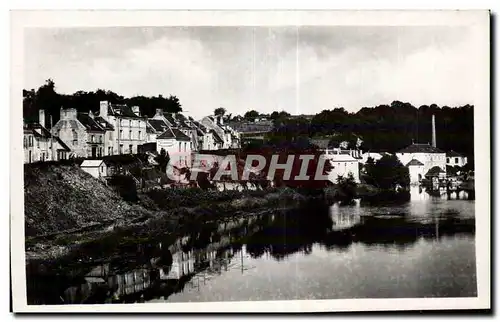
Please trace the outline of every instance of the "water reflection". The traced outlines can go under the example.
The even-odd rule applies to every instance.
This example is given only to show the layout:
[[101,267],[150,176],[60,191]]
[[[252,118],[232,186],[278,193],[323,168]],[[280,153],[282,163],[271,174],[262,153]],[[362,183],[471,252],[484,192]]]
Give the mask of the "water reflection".
[[[167,300],[171,295],[190,290],[200,290],[213,279],[238,272],[239,283],[249,283],[245,278],[257,279],[252,271],[264,262],[277,261],[284,272],[290,268],[289,257],[312,258],[311,254],[318,256],[325,251],[334,257],[349,256],[349,262],[353,264],[364,259],[352,249],[361,246],[380,255],[399,251],[398,260],[403,260],[407,250],[418,245],[441,242],[451,236],[475,236],[474,203],[464,200],[448,201],[428,194],[422,190],[411,189],[411,202],[398,205],[365,207],[359,200],[348,206],[312,204],[300,209],[276,210],[257,216],[246,215],[235,219],[211,223],[193,230],[172,242],[157,240],[120,249],[120,256],[80,269],[81,275],[48,275],[28,274],[28,302],[33,304],[92,303],[119,303],[141,302],[156,299]],[[450,273],[448,269],[432,273],[445,275]],[[408,263],[413,261],[410,256]]]

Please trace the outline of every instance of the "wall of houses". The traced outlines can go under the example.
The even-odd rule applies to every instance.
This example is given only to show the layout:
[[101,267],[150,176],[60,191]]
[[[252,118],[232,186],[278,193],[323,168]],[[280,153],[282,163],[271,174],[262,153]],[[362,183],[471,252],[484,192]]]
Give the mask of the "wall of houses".
[[[99,115],[108,121],[113,126],[115,130],[113,134],[111,134],[112,139],[106,138],[109,140],[106,148],[108,153],[111,146],[113,154],[122,154],[137,153],[137,147],[147,142],[147,119],[137,116],[137,118],[117,115],[108,115],[108,101],[100,101],[100,111]],[[132,108],[134,113],[138,114],[139,110],[137,106]]]
[[405,165],[409,163],[413,159],[417,160],[424,164],[424,173],[425,173],[435,166],[439,167],[444,171],[446,171],[446,153],[396,153],[396,155],[402,164]]

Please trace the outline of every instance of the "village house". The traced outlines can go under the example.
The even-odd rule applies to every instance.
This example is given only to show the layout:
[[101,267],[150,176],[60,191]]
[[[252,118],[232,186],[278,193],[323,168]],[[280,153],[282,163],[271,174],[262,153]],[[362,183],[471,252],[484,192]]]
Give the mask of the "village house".
[[69,158],[71,151],[69,147],[58,137],[51,134],[49,130],[45,128],[45,114],[44,110],[39,110],[39,123],[35,123],[23,124],[23,139],[24,163],[30,163],[40,161],[56,161]]
[[466,165],[467,163],[467,157],[460,154],[452,150],[452,151],[446,153],[446,165],[449,166],[456,167],[454,166],[462,167]]
[[148,129],[147,131],[148,135],[147,141],[148,143],[157,141],[157,137],[169,129],[170,127],[166,122],[164,119],[154,118],[150,118],[147,123]]
[[179,130],[175,128],[166,128],[168,129],[157,137],[157,153],[161,153],[162,148],[169,154],[171,164],[179,168],[186,167],[191,165],[191,158],[192,144],[191,139]]
[[137,106],[130,107],[126,105],[111,104],[107,101],[101,101],[100,104],[99,116],[111,124],[115,130],[113,138],[113,145],[108,154],[136,154],[139,146],[147,142],[147,118],[141,116],[139,107]]
[[354,158],[351,154],[346,151],[341,151],[337,149],[325,155],[328,159],[332,167],[332,169],[328,174],[329,181],[336,182],[338,177],[341,176],[345,178],[351,173],[356,183],[360,183],[359,174],[359,159]]
[[213,130],[217,135],[223,141],[222,148],[224,149],[235,148],[239,148],[241,144],[240,143],[241,139],[239,133],[230,127],[231,126],[224,125],[222,116],[207,116],[202,119],[200,123],[205,126],[209,130]]
[[199,122],[192,120],[192,124],[197,127],[197,132],[198,144],[199,150],[216,150],[221,148],[223,144],[222,139],[216,134],[217,138],[214,137],[214,133],[215,131],[207,129],[204,125]]
[[60,120],[55,124],[51,130],[52,134],[56,135],[69,145],[72,151],[72,155],[78,157],[93,158],[105,156],[104,141],[106,130],[93,119],[92,113],[79,113],[73,108],[65,109],[61,108],[60,113]]
[[407,166],[411,161],[416,160],[423,164],[422,172],[422,176],[425,176],[428,171],[435,166],[439,167],[442,171],[446,171],[446,153],[438,148],[430,145],[431,144],[415,144],[415,143],[397,152],[396,155],[400,161],[403,165]]

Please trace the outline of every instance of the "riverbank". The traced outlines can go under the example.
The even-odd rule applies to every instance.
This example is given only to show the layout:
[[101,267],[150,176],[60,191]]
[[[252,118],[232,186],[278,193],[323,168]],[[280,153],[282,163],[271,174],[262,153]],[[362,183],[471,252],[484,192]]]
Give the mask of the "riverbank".
[[200,189],[174,189],[154,190],[138,194],[137,203],[126,202],[110,187],[74,166],[62,165],[25,167],[25,196],[26,256],[27,262],[83,261],[98,254],[104,256],[123,245],[136,243],[138,239],[169,235],[174,239],[176,235],[197,226],[227,217],[234,218],[251,215],[272,208],[280,208],[293,207],[311,198],[286,188],[277,188],[255,191],[208,191]]

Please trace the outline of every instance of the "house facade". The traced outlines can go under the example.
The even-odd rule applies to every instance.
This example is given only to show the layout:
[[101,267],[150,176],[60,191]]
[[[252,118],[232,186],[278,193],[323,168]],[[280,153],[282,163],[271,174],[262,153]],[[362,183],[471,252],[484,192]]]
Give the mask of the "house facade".
[[467,157],[462,155],[461,154],[454,151],[451,151],[446,153],[446,165],[449,166],[455,167],[456,166],[462,167],[466,165],[467,163]]
[[114,131],[111,149],[108,150],[114,154],[136,154],[139,146],[147,142],[147,118],[141,116],[139,107],[137,106],[130,107],[126,105],[119,105],[111,104],[107,101],[101,101],[100,104],[99,117],[105,120],[113,126]]
[[338,152],[334,153],[324,154],[329,159],[332,169],[328,174],[329,181],[336,183],[338,176],[346,177],[351,173],[355,180],[358,184],[360,182],[359,175],[359,160],[347,153],[341,153]]
[[79,113],[73,108],[65,109],[61,108],[60,113],[60,120],[55,124],[51,130],[52,134],[57,136],[70,147],[73,156],[77,157],[92,158],[101,157],[105,155],[104,143],[106,130],[99,125],[93,118],[92,113]]
[[415,159],[416,160],[423,164],[424,169],[424,173],[426,173],[432,168],[438,166],[441,170],[446,171],[446,153],[438,148],[434,147],[429,144],[413,144],[397,152],[396,155],[400,161],[403,165],[407,165],[411,161]]
[[179,130],[174,128],[168,128],[167,130],[157,137],[157,152],[160,153],[163,148],[168,153],[170,158],[170,164],[175,166],[179,168],[186,167],[191,165],[191,158],[192,144],[191,139]]
[[420,184],[425,175],[425,168],[423,163],[415,159],[412,159],[406,166],[408,167],[410,179],[410,183],[411,185],[415,185]]
[[52,134],[45,126],[45,114],[44,110],[39,110],[39,123],[23,124],[23,139],[24,163],[31,163],[41,161],[55,161],[69,158],[71,150],[60,138]]
[[101,160],[84,160],[80,166],[81,169],[96,178],[103,178],[108,176],[108,166],[105,161]]

